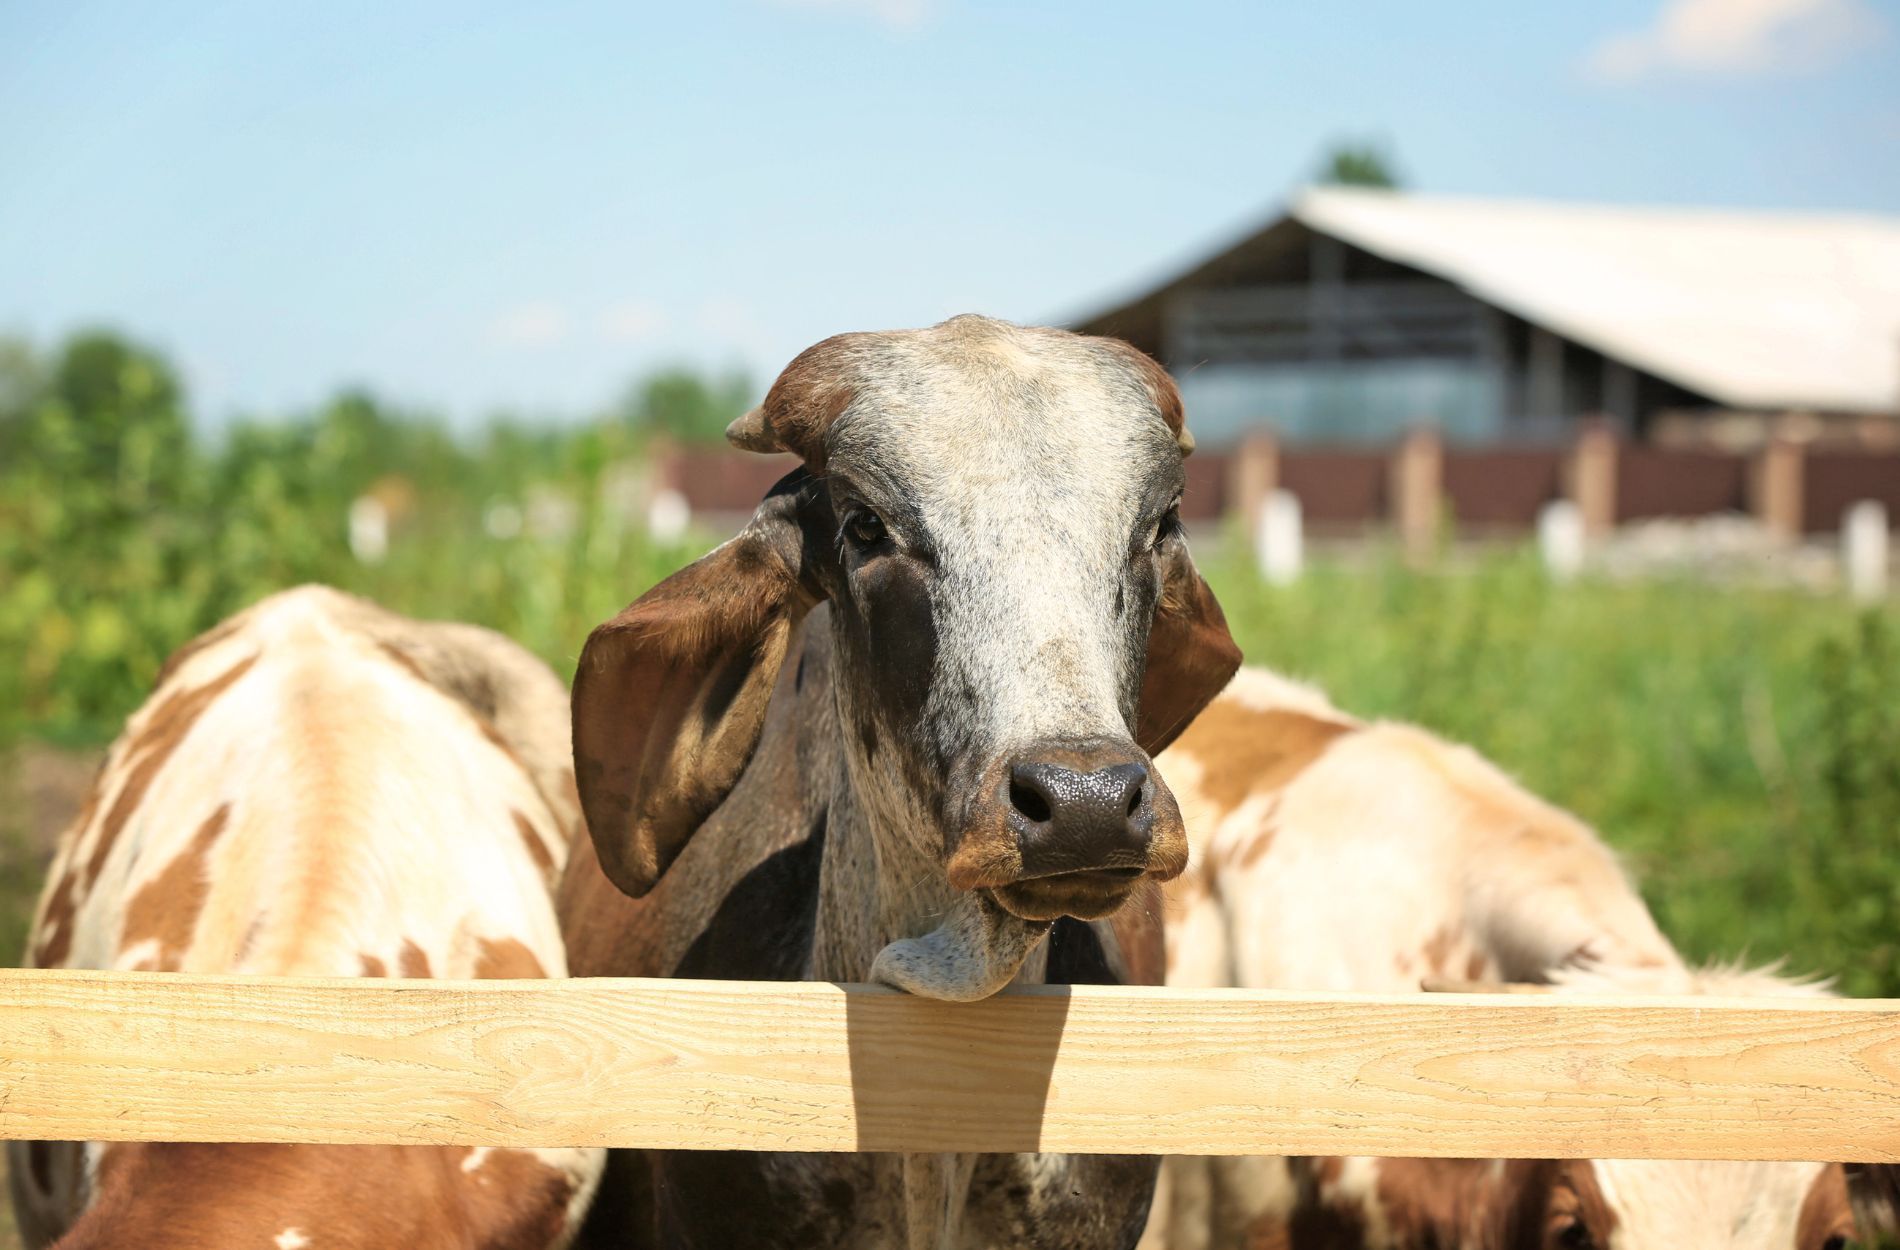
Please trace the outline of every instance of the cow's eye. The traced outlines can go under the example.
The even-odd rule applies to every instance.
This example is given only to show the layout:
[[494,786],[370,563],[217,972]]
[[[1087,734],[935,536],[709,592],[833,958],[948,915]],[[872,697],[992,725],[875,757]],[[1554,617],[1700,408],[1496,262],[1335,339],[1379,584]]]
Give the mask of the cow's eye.
[[1183,532],[1183,527],[1179,513],[1179,502],[1177,501],[1158,520],[1154,534],[1152,546],[1158,547],[1171,538]]
[[1593,1250],[1594,1242],[1586,1225],[1580,1219],[1570,1218],[1561,1222],[1552,1229],[1552,1243],[1561,1250]]
[[845,519],[843,526],[843,534],[853,545],[861,550],[874,547],[886,537],[887,531],[883,521],[875,512],[867,508],[860,507],[852,510]]

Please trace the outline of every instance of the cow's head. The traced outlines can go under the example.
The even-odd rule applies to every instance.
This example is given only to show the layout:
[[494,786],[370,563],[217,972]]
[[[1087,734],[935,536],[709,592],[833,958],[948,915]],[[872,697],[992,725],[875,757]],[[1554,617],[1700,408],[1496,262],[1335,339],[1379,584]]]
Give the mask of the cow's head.
[[1374,1243],[1398,1250],[1456,1247],[1479,1250],[1842,1250],[1855,1243],[1873,1245],[1878,1235],[1891,1235],[1893,1204],[1879,1189],[1892,1183],[1890,1167],[1843,1168],[1840,1164],[1769,1162],[1405,1159],[1322,1159],[1301,1167],[1309,1191],[1292,1220],[1291,1235],[1295,1244]]
[[829,600],[837,697],[855,801],[883,837],[898,837],[983,909],[1033,924],[1112,913],[1144,874],[1170,878],[1186,864],[1182,818],[1151,760],[1226,682],[1240,661],[1218,606],[1190,560],[1177,517],[1188,439],[1175,386],[1155,362],[1119,342],[962,316],[927,330],[835,336],[800,355],[728,437],[743,448],[794,451],[806,466],[778,484],[742,535],[657,586],[590,637],[574,689],[575,745],[583,803],[604,870],[627,893],[644,894],[728,792],[747,763],[795,623],[812,605]]
[[[1893,1170],[1885,1167],[1846,1169],[1836,1163],[1769,1161],[1572,1160],[1511,1163],[1501,1173],[1504,1196],[1497,1209],[1504,1225],[1495,1241],[1501,1250],[1632,1250],[1666,1246],[1674,1250],[1838,1250],[1892,1231]],[[1662,993],[1732,997],[1824,997],[1831,992],[1824,982],[1781,975],[1777,966],[1758,968],[1719,964],[1698,968],[1670,965],[1566,968],[1553,974],[1558,993]]]
[[1672,1250],[1842,1250],[1861,1239],[1846,1174],[1840,1164],[1620,1160],[1511,1162],[1501,1174],[1506,1195],[1498,1210],[1505,1226],[1498,1250],[1611,1250],[1668,1247]]

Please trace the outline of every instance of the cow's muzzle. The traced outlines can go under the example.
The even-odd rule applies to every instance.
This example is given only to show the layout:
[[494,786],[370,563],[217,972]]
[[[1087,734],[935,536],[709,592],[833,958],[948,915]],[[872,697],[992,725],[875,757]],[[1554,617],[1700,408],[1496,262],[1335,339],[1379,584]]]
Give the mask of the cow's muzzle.
[[1186,837],[1177,805],[1150,762],[1131,742],[1044,743],[992,769],[985,796],[947,865],[951,883],[961,889],[989,889],[1002,907],[1022,919],[1047,920],[1066,915],[1090,920],[1111,914],[1126,900],[1142,875],[1172,878],[1186,866]]

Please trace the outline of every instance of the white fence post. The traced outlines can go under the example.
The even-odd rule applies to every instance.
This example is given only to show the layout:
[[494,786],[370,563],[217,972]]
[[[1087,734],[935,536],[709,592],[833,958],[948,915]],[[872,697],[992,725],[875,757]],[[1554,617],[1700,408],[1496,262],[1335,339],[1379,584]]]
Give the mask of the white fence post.
[[669,543],[678,541],[685,533],[691,521],[690,505],[682,493],[677,490],[663,487],[655,491],[648,505],[647,528],[651,537],[658,542]]
[[1889,555],[1889,539],[1886,509],[1880,501],[1864,500],[1851,505],[1845,512],[1842,527],[1843,567],[1848,594],[1859,603],[1875,602],[1886,596],[1888,585]]
[[1548,502],[1539,513],[1537,524],[1538,547],[1547,573],[1556,581],[1569,581],[1580,573],[1584,563],[1586,540],[1584,516],[1578,504],[1565,498]]
[[356,497],[350,506],[348,513],[348,542],[353,555],[361,562],[367,564],[379,564],[387,554],[389,534],[389,510],[382,501],[370,495]]
[[1260,510],[1255,545],[1260,571],[1266,581],[1275,585],[1288,585],[1298,580],[1303,571],[1303,520],[1301,506],[1297,497],[1285,490],[1274,490],[1268,496]]

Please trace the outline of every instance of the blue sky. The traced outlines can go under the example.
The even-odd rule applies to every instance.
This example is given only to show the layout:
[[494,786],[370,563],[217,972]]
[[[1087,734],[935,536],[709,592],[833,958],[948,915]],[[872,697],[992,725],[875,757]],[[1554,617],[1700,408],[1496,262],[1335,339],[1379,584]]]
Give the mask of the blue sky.
[[761,387],[792,353],[833,331],[927,323],[966,309],[1041,321],[1088,308],[1262,220],[1335,138],[1381,139],[1418,190],[1613,201],[1900,212],[1900,12],[1886,0],[1593,0],[1589,3],[977,3],[972,0],[709,0],[695,4],[98,4],[72,0],[0,0],[0,329],[47,343],[78,324],[110,323],[163,346],[182,366],[202,416],[305,408],[350,382],[472,422],[499,408],[550,414],[599,408],[643,368],[671,360],[750,366]]

